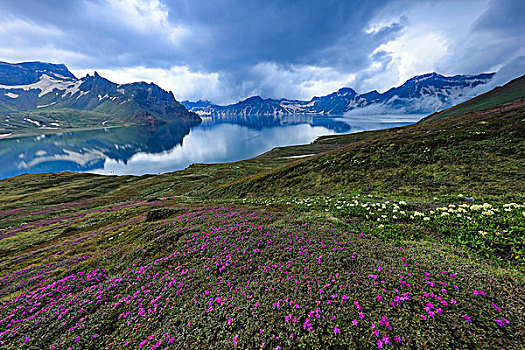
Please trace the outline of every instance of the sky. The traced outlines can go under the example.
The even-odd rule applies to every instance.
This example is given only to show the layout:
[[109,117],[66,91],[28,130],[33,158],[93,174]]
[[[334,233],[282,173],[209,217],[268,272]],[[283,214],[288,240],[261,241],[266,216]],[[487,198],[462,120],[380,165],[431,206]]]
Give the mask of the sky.
[[414,76],[434,71],[446,75],[498,72],[493,83],[499,85],[525,73],[525,0],[457,0],[449,1],[367,0],[259,0],[67,0],[0,0],[0,60],[9,62],[40,61],[65,64],[78,78],[96,72],[116,83],[140,81],[153,82],[174,93],[177,100],[208,100],[220,104],[229,104],[256,94],[266,98],[308,99],[325,95],[345,86],[351,87],[360,93],[376,90],[382,92]]

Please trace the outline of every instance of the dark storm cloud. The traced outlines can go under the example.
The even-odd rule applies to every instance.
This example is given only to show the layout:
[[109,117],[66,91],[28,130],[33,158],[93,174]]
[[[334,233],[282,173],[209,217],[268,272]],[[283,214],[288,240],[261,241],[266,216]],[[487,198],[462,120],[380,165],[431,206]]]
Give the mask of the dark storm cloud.
[[189,1],[183,2],[173,1],[169,3],[170,15],[174,22],[187,24],[201,34],[202,40],[192,43],[203,55],[199,58],[209,69],[220,70],[267,61],[285,64],[297,64],[339,66],[348,67],[349,64],[362,66],[368,52],[362,49],[363,41],[378,39],[364,33],[363,29],[378,10],[384,5],[387,1],[361,1],[357,2],[328,0],[322,1],[224,1],[211,7],[208,1]]
[[[0,0],[0,60],[48,60],[65,63],[76,70],[101,69],[118,71],[132,67],[158,68],[187,67],[190,72],[198,72],[214,83],[207,91],[205,82],[201,94],[193,88],[190,98],[214,96],[217,100],[233,100],[255,94],[271,97],[306,97],[331,88],[330,82],[368,88],[375,81],[397,81],[395,65],[404,64],[399,58],[400,53],[376,49],[383,44],[404,38],[414,25],[436,15],[424,8],[438,4],[443,9],[459,3],[443,1],[396,1],[392,0],[356,1],[326,0],[322,1],[276,0],[257,1],[151,0],[95,0],[75,1],[53,0]],[[509,0],[491,2],[485,13],[472,20],[468,33],[463,37],[447,30],[454,25],[445,11],[436,23],[445,32],[448,55],[428,69],[439,69],[443,73],[476,73],[489,70],[519,56],[523,46],[524,1]],[[191,79],[183,79],[172,87],[174,91],[187,91],[182,84],[194,83],[198,74]],[[467,1],[461,10],[468,14],[477,3],[486,7],[486,2]],[[391,75],[390,79],[371,79],[378,74]],[[423,8],[415,15],[413,9]],[[367,86],[361,82],[370,79]]]
[[[104,9],[119,8],[109,6],[103,1],[37,1],[23,0],[2,2],[2,9],[13,17],[26,20],[36,25],[55,27],[68,34],[68,38],[59,44],[60,47],[84,53],[111,66],[133,62],[152,66],[180,64],[199,65],[210,71],[222,70],[229,71],[240,66],[249,66],[258,62],[271,61],[286,64],[317,64],[321,61],[329,65],[350,63],[360,65],[364,56],[359,48],[362,39],[370,36],[363,33],[362,29],[386,1],[353,2],[328,0],[324,1],[229,1],[215,2],[194,0],[186,1],[166,1],[160,4],[168,13],[167,22],[187,28],[190,32],[180,46],[171,45],[167,33],[154,30],[149,31],[136,31],[120,22],[119,16],[126,16],[126,13],[103,14]],[[353,51],[353,55],[345,51]]]
[[[525,54],[525,1],[519,0],[510,0],[506,1],[492,0],[485,11],[472,25],[465,38],[452,47],[450,58],[442,64],[444,70],[453,70],[457,72],[470,73],[493,70],[505,64],[506,60],[513,60],[517,57]],[[515,76],[521,74],[517,70]]]

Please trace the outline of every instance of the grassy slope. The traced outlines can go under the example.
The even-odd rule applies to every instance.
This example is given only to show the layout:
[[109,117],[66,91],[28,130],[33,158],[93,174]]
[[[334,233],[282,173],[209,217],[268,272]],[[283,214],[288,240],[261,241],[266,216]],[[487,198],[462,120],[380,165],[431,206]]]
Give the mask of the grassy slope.
[[[522,206],[503,206],[511,200],[524,202],[524,106],[513,106],[389,130],[321,138],[310,145],[279,148],[250,160],[229,164],[195,165],[183,171],[155,176],[111,177],[73,173],[26,175],[0,181],[0,346],[9,349],[74,348],[150,348],[156,344],[180,348],[196,343],[201,348],[233,348],[235,338],[240,348],[270,347],[297,348],[373,348],[385,337],[397,348],[519,348],[525,329],[525,279],[523,274],[525,222]],[[475,210],[465,197],[472,196],[490,201],[491,205]],[[30,292],[43,287],[50,294],[40,298]],[[353,302],[358,301],[366,318],[361,319]],[[15,333],[7,320],[20,320]],[[493,320],[510,320],[502,328]],[[300,308],[291,308],[285,300],[294,301]],[[372,334],[371,321],[382,337]],[[152,212],[160,221],[146,221]],[[298,322],[284,320],[291,312]],[[388,318],[392,329],[384,325],[382,317]],[[230,301],[221,306],[216,297]],[[317,154],[299,159],[286,157]],[[401,301],[404,292],[412,297]]]

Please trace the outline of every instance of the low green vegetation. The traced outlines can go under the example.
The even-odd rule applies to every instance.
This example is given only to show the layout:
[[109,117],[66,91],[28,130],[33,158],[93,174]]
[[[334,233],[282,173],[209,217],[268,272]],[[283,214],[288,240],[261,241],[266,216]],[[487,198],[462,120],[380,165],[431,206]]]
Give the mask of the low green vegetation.
[[71,173],[26,175],[0,181],[0,348],[13,349],[177,349],[193,347],[207,349],[369,349],[373,348],[426,349],[522,349],[525,331],[525,139],[525,113],[522,104],[427,122],[401,128],[322,138],[309,145],[279,148],[252,159],[231,164],[196,164],[183,171],[155,176],[104,176]]
[[70,109],[60,109],[48,110],[44,109],[37,111],[15,112],[5,113],[0,120],[0,133],[5,134],[10,133],[16,135],[25,135],[42,134],[72,130],[108,127],[116,126],[131,125],[131,123],[123,124],[117,117],[112,117],[105,113],[99,113],[95,111],[86,111]]

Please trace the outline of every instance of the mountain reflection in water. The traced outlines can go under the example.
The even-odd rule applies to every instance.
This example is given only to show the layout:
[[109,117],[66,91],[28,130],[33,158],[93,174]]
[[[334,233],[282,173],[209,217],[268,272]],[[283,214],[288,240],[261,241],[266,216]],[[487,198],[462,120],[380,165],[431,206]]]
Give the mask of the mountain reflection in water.
[[323,135],[346,133],[405,125],[418,120],[420,116],[375,119],[371,117],[350,119],[339,117],[293,115],[260,117],[242,116],[222,120],[218,118],[203,118],[202,123],[189,123],[185,122],[166,124],[155,128],[142,126],[138,126],[71,132],[0,140],[0,178],[6,178],[25,173],[35,173],[68,171],[91,172],[103,174],[128,174],[137,175],[149,173],[160,173],[183,169],[193,163],[211,163],[236,161],[252,157],[279,146],[308,143]]

